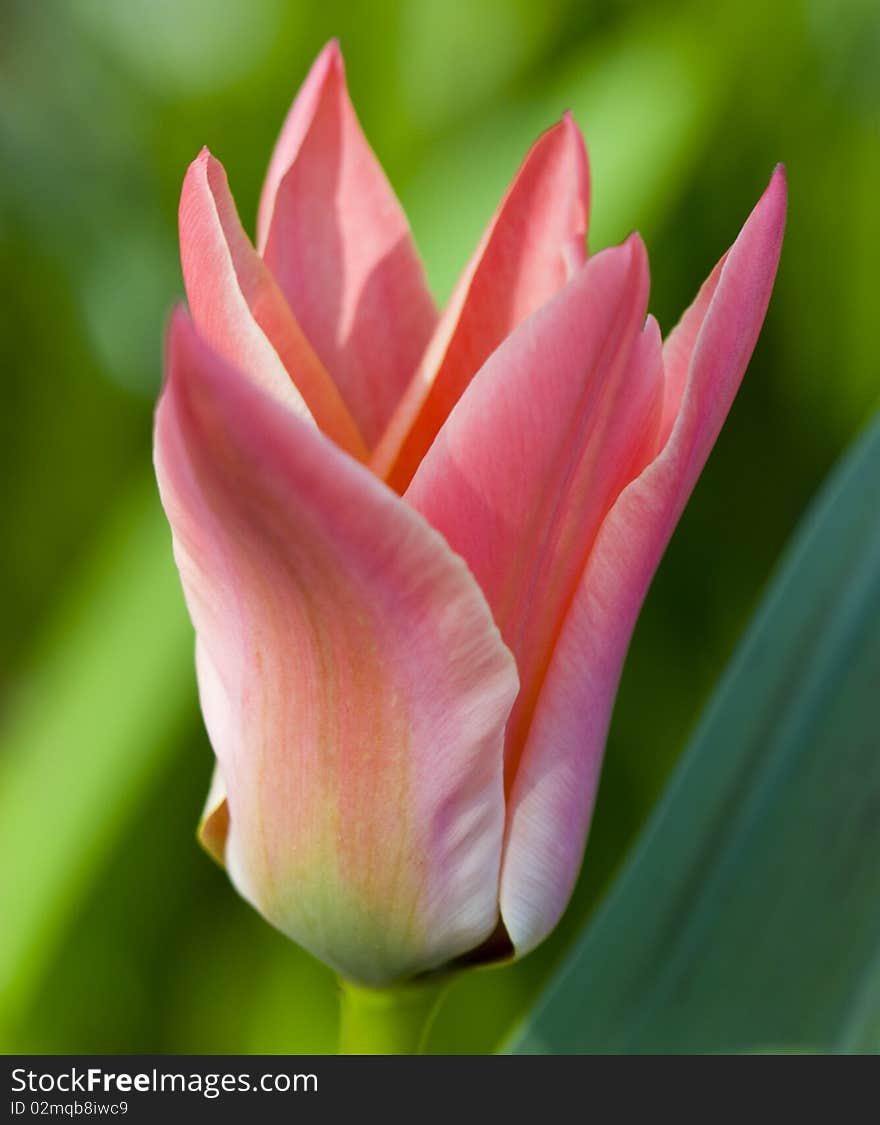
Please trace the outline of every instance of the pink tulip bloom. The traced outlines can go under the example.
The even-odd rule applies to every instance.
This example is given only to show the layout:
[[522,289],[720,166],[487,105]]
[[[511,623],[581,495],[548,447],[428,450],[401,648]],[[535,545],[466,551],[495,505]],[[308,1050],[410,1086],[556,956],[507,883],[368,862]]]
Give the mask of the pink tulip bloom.
[[241,892],[269,921],[348,978],[378,987],[473,956],[524,955],[552,931],[566,905],[581,864],[614,697],[629,639],[651,578],[737,391],[765,314],[778,262],[786,207],[785,175],[778,169],[738,237],[665,343],[648,309],[649,264],[639,235],[587,258],[588,168],[581,134],[568,116],[538,139],[508,189],[443,313],[438,316],[402,210],[365,140],[348,97],[339,48],[331,43],[317,59],[290,112],[271,161],[260,204],[256,249],[242,230],[222,166],[204,150],[187,170],[180,208],[181,255],[190,313],[174,312],[167,340],[167,378],[156,419],[156,470],[196,638],[201,705],[218,764],[200,835]]

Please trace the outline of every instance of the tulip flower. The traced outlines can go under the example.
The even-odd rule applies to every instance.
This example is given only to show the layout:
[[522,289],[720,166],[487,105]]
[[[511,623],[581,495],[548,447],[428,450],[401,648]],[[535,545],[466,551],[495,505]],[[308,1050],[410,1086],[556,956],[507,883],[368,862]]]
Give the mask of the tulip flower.
[[254,246],[241,226],[222,166],[204,150],[186,173],[180,208],[181,259],[190,312],[175,311],[168,332],[166,381],[156,415],[156,470],[197,644],[200,703],[218,762],[200,836],[242,895],[274,926],[361,986],[388,986],[467,961],[525,955],[549,934],[565,909],[582,861],[612,707],[627,646],[651,578],[736,394],[766,312],[780,252],[786,202],[784,175],[779,168],[740,233],[665,343],[648,307],[649,265],[640,236],[587,256],[588,168],[582,137],[568,114],[538,139],[515,176],[442,314],[435,308],[404,214],[364,137],[348,96],[339,48],[331,43],[317,59],[284,124],[263,188]]

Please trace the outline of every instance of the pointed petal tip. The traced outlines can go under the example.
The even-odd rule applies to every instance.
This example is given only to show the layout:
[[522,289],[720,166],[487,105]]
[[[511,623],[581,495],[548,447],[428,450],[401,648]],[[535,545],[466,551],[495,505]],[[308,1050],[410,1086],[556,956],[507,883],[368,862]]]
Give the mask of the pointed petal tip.
[[767,224],[767,234],[780,244],[786,220],[788,190],[785,166],[781,162],[776,165],[766,188],[753,209],[745,225],[746,227],[756,220]]
[[327,44],[328,53],[333,60],[335,64],[344,69],[345,66],[344,57],[341,46],[341,40],[337,37],[333,37]]
[[208,186],[213,190],[212,177],[218,174],[226,178],[226,173],[224,165],[211,151],[208,146],[204,145],[189,166],[184,178],[184,189],[192,176],[199,175],[205,178],[208,182]]
[[553,128],[558,129],[563,129],[570,135],[578,140],[583,141],[583,134],[575,119],[573,111],[567,107],[562,113],[560,119]]
[[788,189],[786,169],[784,163],[780,162],[775,166],[768,185],[762,197],[762,201],[769,198],[774,200],[784,211],[787,204]]
[[183,181],[181,191],[181,203],[194,176],[205,175],[204,170],[208,162],[213,157],[206,144],[204,145],[188,165]]
[[563,149],[570,147],[574,160],[574,172],[577,194],[581,197],[583,210],[582,222],[585,231],[590,205],[590,162],[586,152],[586,144],[583,133],[575,120],[571,109],[566,109],[562,117],[541,134],[526,156],[526,162],[535,158],[536,154],[557,144]]
[[577,148],[583,152],[584,159],[586,160],[586,143],[583,133],[574,116],[573,111],[566,109],[563,113],[559,122],[556,127],[564,130],[569,140],[575,144]]
[[735,267],[740,270],[748,260],[753,266],[762,261],[766,282],[766,293],[760,320],[768,300],[779,262],[787,215],[787,180],[784,165],[779,162],[773,171],[769,183],[753,208],[732,246],[723,259],[725,272]]
[[184,195],[194,176],[201,176],[209,179],[212,174],[221,173],[225,178],[226,174],[223,164],[211,151],[208,145],[203,145],[197,155],[190,163],[185,174],[182,187],[182,195]]
[[571,145],[576,157],[576,171],[581,181],[581,191],[585,193],[588,189],[588,178],[589,172],[586,145],[583,133],[574,118],[572,111],[567,109],[563,113],[558,121],[547,128],[536,140],[528,157],[545,145],[559,142],[563,145]]
[[223,194],[229,194],[230,201],[232,198],[226,170],[223,164],[205,145],[192,167],[198,166],[198,170],[205,178],[208,189],[215,198],[215,202],[219,206]]
[[662,345],[662,334],[659,323],[653,314],[648,313],[642,330],[644,335],[650,335],[654,336],[658,343]]
[[642,253],[647,254],[647,250],[643,238],[638,230],[632,230],[622,242],[621,246],[627,249],[633,257]]
[[[204,145],[196,156],[190,163],[186,171],[181,188],[181,193],[179,205],[179,221],[183,222],[186,209],[190,200],[196,205],[194,197],[205,187],[213,194],[211,181],[212,171],[215,175],[217,170],[225,177],[225,170],[220,162],[210,151],[207,145]],[[181,227],[181,238],[183,238],[183,231]]]
[[551,134],[558,132],[563,133],[566,143],[570,145],[575,155],[575,172],[579,186],[579,191],[583,204],[583,227],[585,233],[588,219],[590,188],[590,174],[588,153],[584,136],[570,109],[566,109],[558,123],[547,132]]
[[774,200],[778,213],[779,235],[780,241],[784,227],[787,213],[788,193],[787,173],[784,164],[780,162],[776,165],[769,184],[765,192],[765,198],[769,196]]
[[322,100],[327,94],[328,85],[333,83],[334,77],[345,87],[345,67],[338,39],[333,38],[326,43],[315,58],[287,114],[269,164],[258,207],[257,224],[257,248],[261,256],[264,251],[279,185],[294,161]]
[[307,81],[313,78],[321,85],[332,75],[345,78],[345,63],[338,37],[332,37],[324,46],[314,61]]
[[646,245],[639,231],[632,231],[620,245],[619,249],[627,254],[630,267],[634,275],[642,275],[647,286],[650,282],[649,257]]
[[327,42],[320,53],[318,57],[327,59],[334,62],[344,63],[339,36],[333,36]]
[[578,126],[570,109],[565,109],[562,114],[559,121],[552,127],[552,130],[563,130],[571,139],[583,140],[583,136]]

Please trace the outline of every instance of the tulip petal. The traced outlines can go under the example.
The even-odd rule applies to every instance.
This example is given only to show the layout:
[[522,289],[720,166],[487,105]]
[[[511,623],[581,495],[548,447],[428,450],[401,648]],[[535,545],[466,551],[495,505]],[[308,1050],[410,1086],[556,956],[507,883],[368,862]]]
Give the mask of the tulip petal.
[[737,239],[668,340],[664,350],[666,395],[657,454],[640,475],[624,489],[603,523],[553,653],[511,794],[501,888],[501,916],[519,954],[533,948],[555,925],[569,899],[582,858],[613,701],[634,624],[655,569],[723,423],[741,381],[765,315],[779,259],[786,207],[785,177],[780,167]]
[[433,529],[368,471],[206,347],[182,312],[176,314],[169,331],[168,378],[157,414],[156,457],[161,494],[174,534],[175,553],[199,641],[199,677],[203,708],[228,795],[229,826],[224,858],[235,885],[273,924],[350,978],[375,986],[444,964],[483,941],[498,923],[497,891],[504,817],[502,765],[504,726],[517,690],[516,670],[474,578]]
[[517,660],[522,689],[508,724],[505,751],[507,784],[510,788],[556,639],[603,519],[621,491],[653,454],[662,395],[662,367],[659,332],[653,319],[644,324],[648,292],[647,258],[638,236],[591,258],[559,295],[527,321],[491,356],[453,411],[404,496],[467,562],[486,596],[504,638]]
[[348,95],[341,53],[335,41],[323,51],[292,108],[271,163],[261,208],[260,248],[308,339],[332,375],[361,433],[372,448],[418,366],[438,317],[404,213],[364,137]]
[[515,327],[560,290],[573,270],[584,262],[589,199],[589,173],[582,135],[568,113],[561,122],[543,134],[528,153],[454,291],[420,367],[370,462],[375,472],[402,493],[445,420],[479,368]]
[[180,201],[180,237],[182,269],[191,313],[198,329],[207,342],[227,360],[252,375],[278,396],[296,405],[300,414],[310,413],[320,427],[339,445],[363,460],[367,449],[334,383],[303,334],[278,287],[242,229],[222,166],[205,148],[188,169]]
[[326,84],[333,69],[341,65],[341,53],[338,40],[334,39],[326,44],[314,62],[306,79],[300,88],[288,113],[272,154],[259,201],[257,220],[257,247],[260,254],[264,252],[269,233],[279,186],[295,159],[315,115]]

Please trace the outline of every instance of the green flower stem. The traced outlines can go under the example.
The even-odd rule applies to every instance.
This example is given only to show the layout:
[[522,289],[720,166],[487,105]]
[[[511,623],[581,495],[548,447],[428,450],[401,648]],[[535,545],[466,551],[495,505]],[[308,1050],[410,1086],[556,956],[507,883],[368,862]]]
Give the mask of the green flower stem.
[[339,1054],[422,1054],[430,1027],[448,981],[409,984],[386,989],[365,988],[340,979],[341,1001],[340,1040]]

